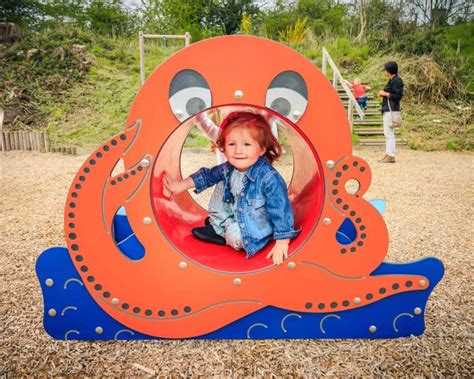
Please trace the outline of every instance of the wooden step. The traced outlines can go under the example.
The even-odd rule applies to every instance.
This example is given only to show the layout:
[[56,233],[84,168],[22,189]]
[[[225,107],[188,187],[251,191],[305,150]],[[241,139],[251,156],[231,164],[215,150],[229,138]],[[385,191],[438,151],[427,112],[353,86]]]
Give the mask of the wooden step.
[[[365,111],[364,114],[366,116],[381,116],[381,112],[379,111]],[[357,113],[354,109],[353,115],[354,113],[355,117],[357,117]],[[346,112],[347,114],[347,110],[346,108]]]
[[[360,140],[359,141],[359,145],[364,146],[385,146],[385,140],[383,139],[362,139]],[[405,146],[408,144],[406,140],[397,140],[396,143],[397,146]]]
[[[375,101],[369,101],[368,100],[367,105],[369,108],[373,107],[377,107],[379,110],[381,107],[381,106],[379,102]],[[343,103],[347,108],[348,102],[347,100],[342,100]]]
[[[339,94],[340,99],[343,100],[348,100],[349,97],[344,93],[345,94]],[[368,99],[373,99],[374,97],[373,95],[369,94],[367,95]]]
[[[365,136],[372,135],[384,135],[384,131],[383,128],[354,128],[353,131],[354,134],[361,135],[367,135]],[[396,135],[397,134],[400,132],[399,128],[396,128],[395,131]]]
[[375,119],[359,120],[357,119],[353,121],[353,125],[383,125],[383,119]]

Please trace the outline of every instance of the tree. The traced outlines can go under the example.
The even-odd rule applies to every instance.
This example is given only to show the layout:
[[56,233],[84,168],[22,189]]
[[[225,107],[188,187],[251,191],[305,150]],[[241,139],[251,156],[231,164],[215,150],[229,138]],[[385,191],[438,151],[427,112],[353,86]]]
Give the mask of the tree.
[[0,3],[0,22],[12,22],[24,27],[29,25],[42,13],[41,6],[38,1],[32,0],[2,0]]
[[133,29],[132,18],[127,9],[123,7],[121,0],[92,0],[90,4],[85,11],[85,18],[90,30],[103,34],[109,34],[113,35],[120,34],[127,34]]
[[221,27],[225,35],[234,34],[239,31],[240,25],[244,14],[251,18],[255,18],[260,12],[260,11],[254,0],[215,0],[208,2],[208,12],[206,18],[206,22],[208,22],[211,27]]
[[364,35],[365,29],[367,22],[367,9],[365,0],[360,0],[360,12],[359,10],[360,18],[360,24],[359,33],[355,39],[353,39],[357,42],[361,42]]
[[413,0],[408,3],[413,11],[420,15],[421,22],[424,24],[429,26],[433,29],[439,26],[444,26],[454,21],[472,21],[473,13],[473,4],[472,0]]

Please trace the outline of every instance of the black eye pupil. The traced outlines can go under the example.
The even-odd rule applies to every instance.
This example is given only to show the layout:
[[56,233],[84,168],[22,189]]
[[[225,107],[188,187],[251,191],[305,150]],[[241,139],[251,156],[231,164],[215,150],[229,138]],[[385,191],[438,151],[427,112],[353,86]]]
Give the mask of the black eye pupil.
[[270,108],[275,111],[284,116],[286,116],[290,113],[291,109],[291,105],[290,103],[287,99],[283,98],[277,98],[271,103]]
[[200,98],[196,97],[192,97],[194,98],[189,99],[186,104],[186,109],[187,113],[191,116],[200,112],[206,108],[205,101]]

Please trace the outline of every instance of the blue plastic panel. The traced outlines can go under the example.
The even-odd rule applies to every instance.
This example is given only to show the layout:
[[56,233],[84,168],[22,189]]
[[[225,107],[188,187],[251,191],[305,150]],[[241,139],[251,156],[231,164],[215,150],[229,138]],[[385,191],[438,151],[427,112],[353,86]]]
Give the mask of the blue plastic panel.
[[[273,307],[267,307],[232,323],[218,330],[197,338],[210,339],[272,339],[282,338],[286,339],[299,338],[392,338],[423,334],[424,328],[424,311],[428,297],[443,275],[444,268],[441,262],[434,258],[427,258],[416,262],[401,264],[383,263],[372,275],[401,274],[417,274],[426,276],[430,281],[430,286],[424,290],[402,293],[389,297],[363,307],[342,312],[328,313],[314,313],[294,312]],[[44,251],[38,259],[36,267],[44,298],[44,328],[55,339],[83,340],[140,339],[156,339],[129,329],[108,316],[95,302],[83,285],[81,280],[70,259],[67,249],[63,247],[54,247]],[[371,326],[377,328],[373,333],[369,330]]]

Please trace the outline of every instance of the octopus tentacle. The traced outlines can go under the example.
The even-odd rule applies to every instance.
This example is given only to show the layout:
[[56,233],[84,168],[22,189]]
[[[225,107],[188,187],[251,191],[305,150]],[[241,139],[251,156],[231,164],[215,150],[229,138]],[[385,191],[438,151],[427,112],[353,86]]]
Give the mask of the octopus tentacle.
[[[337,242],[334,234],[326,233],[324,243],[330,246],[325,253],[320,255],[317,263],[340,275],[356,277],[370,274],[383,260],[387,252],[388,240],[388,232],[383,219],[376,209],[362,197],[369,187],[371,179],[371,173],[368,164],[362,159],[355,157],[349,157],[339,161],[327,178],[328,198],[336,211],[332,224],[336,229],[347,218],[351,220],[357,231],[357,236],[349,245],[343,245]],[[346,182],[352,179],[358,182],[360,188],[354,193],[349,193],[345,188]]]
[[[429,281],[425,276],[417,275],[381,275],[356,278],[343,278],[325,270],[315,263],[309,262],[301,262],[295,270],[295,274],[312,284],[307,286],[303,289],[299,287],[288,288],[288,292],[294,295],[280,298],[281,302],[272,304],[294,311],[328,312],[349,310],[360,307],[376,302],[393,295],[405,292],[424,290],[429,289]],[[294,296],[295,291],[303,291],[303,295]],[[291,287],[292,282],[290,276],[287,284]]]

